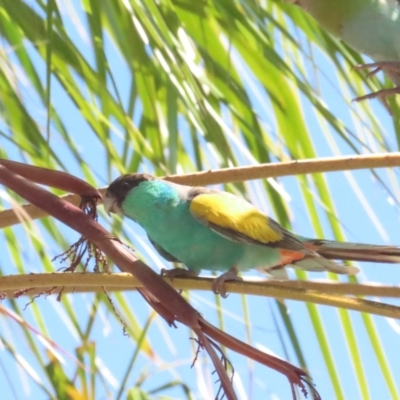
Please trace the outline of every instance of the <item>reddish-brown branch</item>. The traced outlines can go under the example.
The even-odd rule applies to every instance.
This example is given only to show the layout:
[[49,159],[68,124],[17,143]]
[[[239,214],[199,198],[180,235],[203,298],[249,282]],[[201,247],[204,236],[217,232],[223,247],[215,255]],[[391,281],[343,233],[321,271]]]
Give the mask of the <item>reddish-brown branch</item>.
[[319,395],[309,381],[309,377],[304,371],[281,359],[262,352],[222,331],[210,324],[204,320],[200,320],[201,330],[206,334],[222,345],[236,352],[254,360],[283,374],[287,377],[292,385],[294,384],[305,390],[304,381],[308,384],[314,394],[316,400],[320,399]]
[[205,348],[211,359],[221,380],[221,385],[223,389],[225,394],[229,400],[237,400],[236,394],[234,391],[231,380],[230,380],[222,363],[215,351],[206,335],[204,333],[202,329],[195,329],[194,331],[197,335],[200,341],[201,345]]
[[84,213],[77,207],[61,199],[49,192],[8,169],[0,165],[0,182],[36,206],[45,210],[51,215],[81,234],[103,251],[108,256],[109,256],[122,271],[130,273],[136,277],[151,294],[163,304],[168,305],[169,310],[180,310],[179,316],[178,320],[188,326],[192,328],[198,327],[197,316],[197,311],[192,307],[167,283],[162,280],[153,270],[137,259],[112,235],[99,224]]
[[[305,372],[287,362],[261,352],[254,348],[234,338],[206,322],[192,306],[185,301],[183,297],[150,268],[131,254],[118,240],[94,220],[84,213],[77,207],[56,196],[14,172],[3,164],[0,168],[0,182],[36,206],[40,208],[81,234],[107,255],[122,271],[130,273],[138,279],[145,287],[140,291],[147,302],[171,324],[176,320],[184,324],[195,331],[211,358],[214,364],[221,381],[222,386],[228,398],[234,400],[236,396],[231,382],[217,355],[205,335],[209,336],[229,348],[279,371],[286,375],[291,383],[297,384],[304,390],[304,382],[308,377]],[[39,182],[48,184],[51,180],[39,176]],[[13,168],[22,168],[22,172],[27,171],[19,165],[12,163]],[[88,196],[87,187],[84,191],[84,196]],[[38,178],[28,174],[31,180]],[[93,196],[97,197],[96,189],[94,189]]]
[[100,192],[86,182],[74,176],[64,172],[49,169],[3,159],[0,159],[0,165],[1,165],[32,182],[33,182],[62,190],[68,192],[74,193],[83,197],[87,197],[102,198]]

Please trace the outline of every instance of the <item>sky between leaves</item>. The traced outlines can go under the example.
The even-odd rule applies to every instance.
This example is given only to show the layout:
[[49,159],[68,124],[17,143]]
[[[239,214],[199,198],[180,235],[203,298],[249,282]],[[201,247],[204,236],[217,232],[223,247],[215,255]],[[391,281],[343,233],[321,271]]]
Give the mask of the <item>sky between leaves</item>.
[[[15,2],[3,0],[1,27],[1,82],[0,156],[68,171],[101,188],[123,172],[138,170],[164,174],[293,159],[397,150],[398,111],[395,107],[393,120],[376,101],[360,105],[351,103],[352,98],[366,91],[362,75],[351,70],[351,66],[362,61],[359,56],[321,31],[318,26],[292,6],[273,1],[228,3],[217,1],[205,4],[112,1],[108,2]],[[113,302],[131,329],[129,339],[123,336],[120,324],[104,294],[69,294],[57,303],[55,296],[38,299],[23,311],[28,299],[4,301],[1,306],[15,313],[61,347],[49,347],[41,337],[4,314],[0,317],[0,339],[2,346],[0,385],[7,398],[37,398],[55,396],[55,387],[49,381],[45,365],[57,366],[47,351],[61,359],[61,370],[93,399],[127,397],[126,390],[139,382],[147,393],[163,385],[175,386],[153,394],[181,398],[211,398],[217,387],[208,359],[201,357],[191,370],[196,346],[186,328],[169,329],[135,293],[112,293]],[[399,353],[394,343],[398,338],[399,324],[392,320],[286,300],[285,307],[272,299],[231,295],[224,301],[209,293],[191,292],[183,294],[206,318],[237,337],[300,365],[284,316],[289,316],[307,367],[323,398],[395,398]],[[344,239],[379,244],[400,243],[397,171],[379,170],[375,175],[368,171],[273,179],[226,186],[227,190],[244,196],[285,226],[305,236]],[[60,267],[50,259],[65,250],[76,238],[75,234],[54,220],[44,220],[2,231],[0,240],[1,274],[51,272]],[[284,377],[228,352],[235,369],[235,385],[240,399],[288,398],[290,390]],[[101,218],[102,223],[128,240],[152,268],[170,267],[151,249],[142,230],[131,222]],[[358,280],[394,284],[400,277],[398,266],[364,265]],[[9,208],[6,191],[0,188],[3,208]],[[308,274],[309,279],[327,279],[326,274]],[[81,369],[73,357],[80,357],[89,370]],[[375,79],[367,84],[377,87],[382,84]],[[46,24],[53,27],[52,34],[45,33]],[[50,61],[55,75],[49,76]],[[183,383],[191,389],[187,395]],[[50,98],[45,97],[50,84]]]

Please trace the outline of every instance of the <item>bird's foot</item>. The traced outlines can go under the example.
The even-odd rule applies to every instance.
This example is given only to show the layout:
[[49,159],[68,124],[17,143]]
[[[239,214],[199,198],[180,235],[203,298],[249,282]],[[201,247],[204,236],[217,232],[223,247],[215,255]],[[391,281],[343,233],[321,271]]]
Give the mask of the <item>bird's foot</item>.
[[[388,61],[384,62],[378,62],[359,65],[354,67],[355,70],[373,69],[367,74],[367,78],[371,77],[381,71],[386,72],[390,78],[399,78],[400,74],[400,62],[395,62]],[[392,96],[396,94],[400,94],[400,86],[389,89],[383,89],[376,92],[355,98],[353,101],[359,102],[364,100],[376,98],[380,99],[383,104],[388,111],[391,116],[392,113],[386,98]]]
[[367,78],[374,76],[376,74],[381,71],[385,72],[389,74],[399,75],[400,73],[400,62],[394,61],[384,61],[382,62],[377,62],[358,65],[353,67],[353,69],[358,70],[372,69],[373,70],[368,73]]
[[386,97],[392,96],[396,94],[400,94],[400,86],[388,89],[384,89],[365,95],[353,99],[353,101],[359,102],[362,101],[369,99],[378,98],[382,103],[387,110],[390,115],[392,115],[392,112],[388,103]]
[[164,269],[161,269],[161,276],[166,276],[172,279],[176,278],[193,277],[197,277],[199,274],[199,272],[185,269],[181,268],[167,269],[162,268]]
[[242,278],[238,277],[238,273],[239,271],[237,267],[232,267],[230,270],[220,275],[219,277],[215,278],[212,284],[212,289],[215,294],[220,294],[224,299],[228,296],[224,288],[224,284],[226,280],[227,281],[242,280]]

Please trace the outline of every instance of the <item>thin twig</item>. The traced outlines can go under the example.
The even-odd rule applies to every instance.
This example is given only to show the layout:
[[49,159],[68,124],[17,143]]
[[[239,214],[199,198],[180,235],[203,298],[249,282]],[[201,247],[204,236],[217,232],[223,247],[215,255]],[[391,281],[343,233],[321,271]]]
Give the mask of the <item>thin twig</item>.
[[[41,289],[52,286],[65,286],[66,289],[75,287],[78,292],[91,291],[106,286],[108,291],[123,291],[142,287],[138,280],[130,274],[124,273],[95,273],[77,272],[73,273],[46,273],[0,276],[0,292],[13,291],[28,287]],[[242,281],[225,282],[229,292],[246,294],[261,295],[271,287],[279,287],[288,289],[293,288],[318,291],[322,293],[361,296],[386,297],[400,298],[400,285],[384,285],[376,283],[345,283],[324,281],[278,280],[250,280],[246,278]],[[214,277],[201,277],[169,278],[163,275],[163,279],[176,289],[210,291]]]
[[[290,161],[279,163],[264,164],[252,166],[230,168],[191,174],[171,176],[166,179],[179,183],[196,186],[203,186],[207,185],[270,178],[268,177],[291,176],[305,174],[364,169],[400,167],[400,152],[391,153],[347,156],[300,160]],[[24,220],[27,216],[31,219],[41,218],[47,216],[45,212],[31,205],[26,205],[21,207],[20,211],[8,210],[0,212],[0,229],[9,226],[17,224]],[[73,204],[78,205],[81,199],[78,196],[69,194],[61,198]],[[104,194],[105,189],[101,189],[99,193]]]
[[192,174],[171,176],[167,179],[182,184],[203,186],[207,185],[223,183],[238,182],[273,177],[290,176],[306,174],[365,169],[396,167],[400,167],[400,152],[389,153],[361,155],[321,158],[289,161],[285,162],[264,164],[252,166],[229,168]]
[[[308,281],[279,281],[273,280],[252,282],[246,281],[226,282],[227,292],[234,293],[250,294],[268,297],[289,299],[333,306],[395,318],[400,318],[400,308],[392,305],[351,297],[348,295],[359,296],[388,297],[400,297],[400,286],[390,286],[371,284],[336,283]],[[18,275],[0,277],[0,293],[12,298],[15,292],[21,293],[21,288],[27,287],[32,288],[25,294],[31,296],[38,292],[42,292],[51,287],[64,286],[64,294],[69,291],[82,292],[93,292],[102,291],[105,286],[108,292],[130,290],[142,287],[139,281],[128,274],[58,273]],[[175,289],[202,290],[211,291],[213,278],[176,278],[172,279],[164,277]]]

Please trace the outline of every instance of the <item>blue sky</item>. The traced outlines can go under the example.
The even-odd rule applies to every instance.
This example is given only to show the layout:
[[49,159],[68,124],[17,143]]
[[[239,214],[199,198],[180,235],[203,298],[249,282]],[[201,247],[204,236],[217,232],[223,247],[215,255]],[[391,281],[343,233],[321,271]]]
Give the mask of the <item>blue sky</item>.
[[[367,171],[357,171],[349,174],[339,172],[325,175],[336,205],[336,214],[349,241],[379,244],[400,243],[398,230],[399,218],[399,205]],[[144,371],[149,375],[142,386],[148,391],[171,380],[171,376],[182,380],[192,388],[199,399],[211,396],[206,388],[215,388],[211,364],[203,354],[192,370],[194,343],[188,339],[193,336],[184,326],[172,330],[157,316],[147,335],[159,358],[154,361],[140,355],[129,376],[127,386],[131,387]],[[249,331],[252,344],[261,349],[269,351],[298,365],[280,316],[275,300],[251,296],[230,295],[227,299],[221,300],[224,316],[224,329],[232,335],[246,341]],[[110,389],[120,382],[130,359],[135,352],[136,342],[122,335],[122,329],[116,316],[102,303],[89,340],[96,341],[96,352],[100,364],[109,371],[104,373]],[[52,91],[52,100],[79,150],[96,177],[98,186],[109,184],[105,159],[106,150],[54,79]],[[235,386],[241,399],[246,399],[250,392],[253,399],[269,398],[287,399],[291,393],[285,377],[233,353],[228,353],[236,371]],[[324,400],[335,399],[305,303],[285,301],[306,358],[310,374]],[[69,325],[63,309],[54,296],[47,299],[40,298],[22,314],[33,327],[45,319],[49,336],[69,353],[74,354],[79,343],[76,339],[75,328]],[[368,135],[356,117],[358,105],[350,103],[351,95],[342,92],[335,77],[334,67],[318,52],[316,58],[320,69],[326,73],[319,75],[321,101],[325,101],[338,118],[362,138]],[[357,399],[361,398],[357,388],[337,309],[321,306],[320,311],[346,398]],[[1,364],[0,384],[4,398],[46,398],[42,390],[18,367],[13,358],[0,344]],[[372,399],[389,397],[360,314],[350,311],[357,342],[368,377],[374,377],[369,382]],[[279,178],[279,186],[290,208],[293,231],[305,236],[315,237],[297,180],[292,177]],[[323,131],[311,109],[306,107],[306,115],[316,152],[321,156],[352,154],[352,150],[341,140],[334,141],[338,148],[334,150],[331,130]],[[134,247],[147,263],[155,269],[171,266],[151,250],[143,231],[132,222],[125,220],[124,226]],[[368,281],[392,284],[400,280],[399,266],[364,264],[358,277],[360,281]],[[25,268],[32,272],[42,272],[43,268],[36,253],[34,240],[20,227],[15,227],[15,232],[18,238]],[[272,135],[280,136],[273,119],[266,110],[267,99],[261,87],[250,88],[254,79],[243,70],[243,76],[261,120],[269,127]],[[35,360],[29,356],[27,343],[17,324],[0,316],[0,333],[17,347],[35,371]],[[210,293],[192,292],[186,294],[187,298],[211,323],[219,324],[214,295]],[[128,100],[129,79],[126,68],[110,42],[108,46],[108,53],[121,95]],[[67,166],[70,173],[82,177],[80,168],[70,155],[63,150],[65,144],[53,125],[50,143]],[[398,323],[382,317],[373,317],[383,345],[397,340],[400,331]],[[66,295],[77,313],[80,323],[84,326],[94,300],[94,295]],[[126,299],[143,327],[150,313],[149,308],[137,293],[126,293]],[[250,199],[259,207],[273,217],[271,207],[262,189],[261,182],[248,183]],[[389,142],[395,147],[394,134],[390,117],[375,100],[372,108],[379,117]],[[15,262],[9,253],[1,232],[0,252],[3,256],[0,262],[3,274],[17,274]],[[72,37],[90,57],[92,47],[77,32],[78,23],[66,19]],[[386,356],[394,374],[398,374],[400,354],[397,346],[389,346]],[[33,110],[37,109],[39,122],[45,127],[46,115],[27,86],[23,94],[30,100]],[[61,252],[41,229],[44,249],[52,256]],[[10,159],[22,160],[13,145],[5,141],[0,145]],[[318,209],[326,239],[333,239],[322,205]],[[382,180],[393,188],[392,178],[385,170],[377,171]],[[164,393],[174,398],[183,398],[182,389],[176,388]],[[71,243],[76,239],[76,234],[63,227],[66,239]],[[75,366],[72,360],[64,356],[66,370],[72,372]],[[118,134],[114,132],[112,141],[117,148],[123,144]],[[106,398],[101,382],[95,399]],[[21,298],[14,302],[20,308],[25,306],[27,299]],[[111,227],[112,220],[100,218],[106,229]],[[311,279],[325,279],[325,274],[310,274]],[[45,77],[44,63],[36,56],[37,65],[43,68],[43,81]],[[244,313],[249,312],[251,325],[246,327]],[[183,123],[179,130],[188,138],[189,134]],[[242,154],[243,164],[251,164],[251,160]],[[44,347],[39,340],[37,345],[40,352],[44,354]],[[81,12],[75,1],[72,5],[79,16]],[[4,301],[3,306],[12,308],[10,302]],[[311,196],[319,195],[310,187]],[[362,195],[369,207],[363,206]],[[211,159],[209,164],[216,165],[216,160]],[[371,139],[371,148],[377,147]],[[258,93],[264,102],[259,102]],[[55,270],[60,266],[54,262]],[[115,172],[112,180],[119,175]]]

